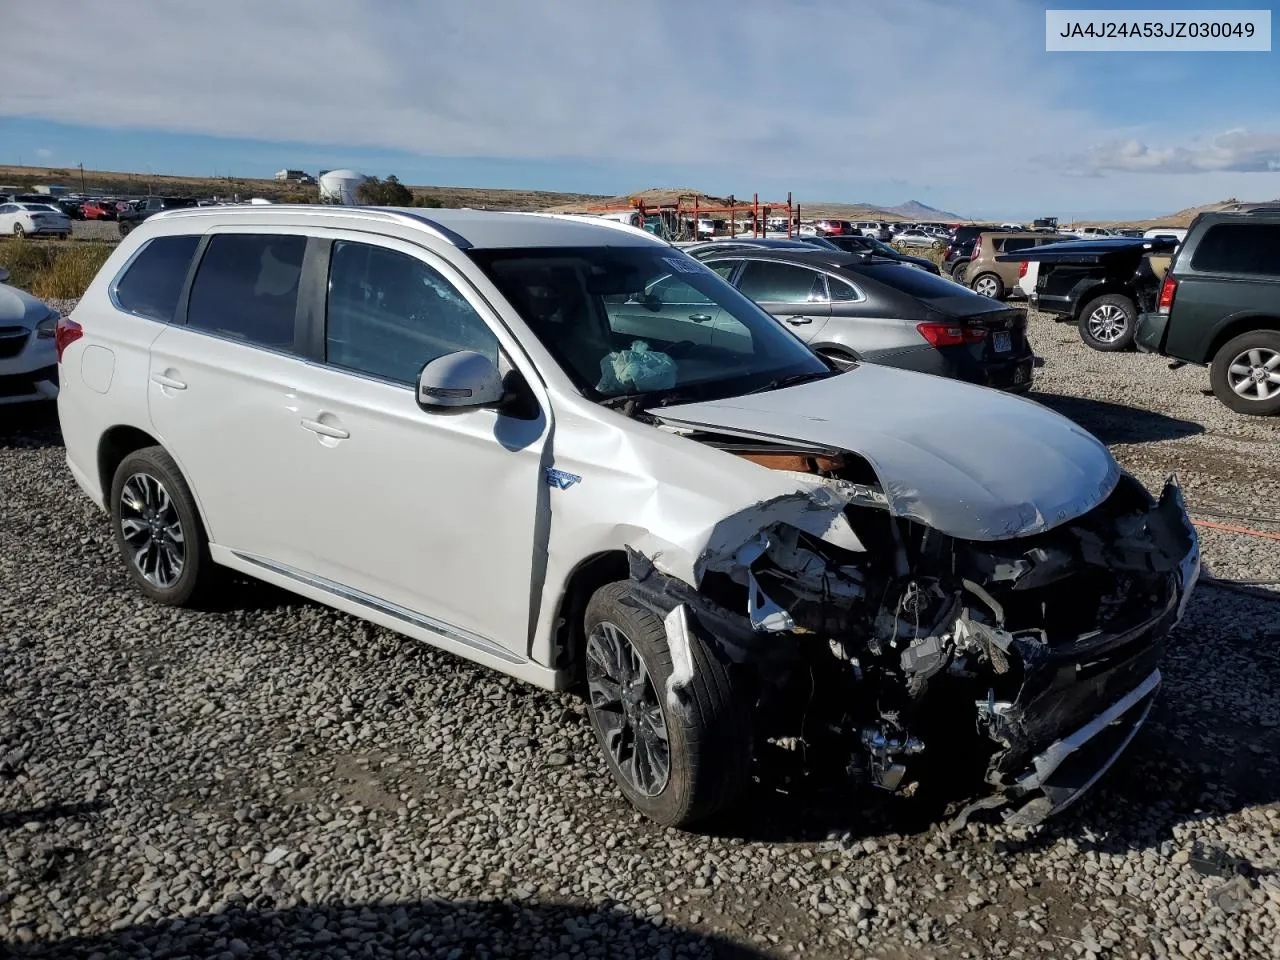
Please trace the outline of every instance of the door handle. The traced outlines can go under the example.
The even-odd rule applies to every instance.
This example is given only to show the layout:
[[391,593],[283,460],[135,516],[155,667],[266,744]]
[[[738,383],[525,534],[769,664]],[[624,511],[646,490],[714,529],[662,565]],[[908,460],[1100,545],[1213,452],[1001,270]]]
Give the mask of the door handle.
[[347,439],[350,435],[348,431],[314,419],[303,418],[300,422],[302,428],[318,435],[335,439]]
[[812,323],[811,317],[801,316],[794,316],[786,319],[785,322],[791,325],[800,325]]
[[713,319],[711,315],[696,313],[689,315],[688,318],[693,321],[701,323],[709,322]]
[[163,387],[175,390],[184,390],[188,388],[185,382],[175,379],[164,374],[153,374],[151,378],[153,382]]

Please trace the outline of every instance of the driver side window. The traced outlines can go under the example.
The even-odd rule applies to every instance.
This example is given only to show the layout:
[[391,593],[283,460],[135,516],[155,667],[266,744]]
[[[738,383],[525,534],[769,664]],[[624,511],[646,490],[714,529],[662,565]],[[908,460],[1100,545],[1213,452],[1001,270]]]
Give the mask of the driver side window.
[[441,274],[415,257],[377,246],[338,240],[333,247],[330,265],[326,327],[326,361],[333,365],[401,384],[413,384],[424,364],[450,353],[465,350],[477,351],[497,363],[499,350],[496,337],[462,294]]

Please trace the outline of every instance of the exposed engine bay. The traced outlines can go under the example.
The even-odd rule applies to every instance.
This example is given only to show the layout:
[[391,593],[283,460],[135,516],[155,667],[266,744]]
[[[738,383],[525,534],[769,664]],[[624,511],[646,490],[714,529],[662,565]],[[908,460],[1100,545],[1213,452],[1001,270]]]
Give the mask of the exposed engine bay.
[[[1169,480],[1157,502],[1127,473],[1095,509],[1034,535],[982,542],[953,538],[917,521],[893,515],[871,467],[858,456],[705,434],[695,438],[772,469],[825,478],[848,500],[842,515],[856,537],[826,538],[781,521],[761,528],[734,550],[704,556],[697,587],[660,571],[651,558],[633,549],[629,560],[636,598],[664,618],[675,664],[684,633],[693,630],[746,676],[754,699],[756,755],[782,750],[888,792],[910,793],[943,758],[972,753],[976,800],[952,822],[957,829],[974,810],[999,808],[1010,825],[1032,826],[1071,803],[1098,778],[1126,746],[1146,717],[1160,681],[1158,662],[1200,570],[1198,543],[1175,480]],[[679,710],[688,676],[677,670],[665,690],[668,709]]]

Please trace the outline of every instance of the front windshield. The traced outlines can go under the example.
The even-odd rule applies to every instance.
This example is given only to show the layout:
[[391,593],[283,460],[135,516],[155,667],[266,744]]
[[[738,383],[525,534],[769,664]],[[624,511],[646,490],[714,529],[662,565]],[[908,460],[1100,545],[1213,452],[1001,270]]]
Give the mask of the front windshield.
[[819,377],[832,372],[794,336],[705,265],[677,250],[660,247],[602,247],[475,250],[470,254],[520,314],[535,335],[584,394],[598,400],[632,396],[647,405],[728,397],[798,378]]

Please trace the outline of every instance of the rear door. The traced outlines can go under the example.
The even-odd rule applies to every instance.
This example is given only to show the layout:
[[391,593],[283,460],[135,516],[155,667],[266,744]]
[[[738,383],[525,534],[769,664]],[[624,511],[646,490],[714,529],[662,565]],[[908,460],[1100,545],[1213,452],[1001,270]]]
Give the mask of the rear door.
[[298,429],[297,389],[307,370],[305,334],[299,321],[299,283],[309,239],[298,232],[238,230],[207,235],[176,322],[164,327],[150,347],[148,405],[155,434],[181,468],[201,506],[211,541],[229,549],[299,567],[307,562],[307,540],[316,521],[295,495],[307,435]]
[[824,273],[819,270],[792,263],[760,259],[747,259],[734,283],[741,292],[789,327],[797,336],[808,342],[818,335],[831,316],[830,298]]

